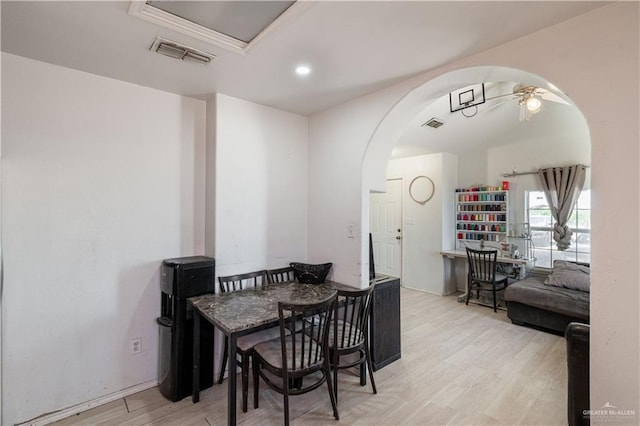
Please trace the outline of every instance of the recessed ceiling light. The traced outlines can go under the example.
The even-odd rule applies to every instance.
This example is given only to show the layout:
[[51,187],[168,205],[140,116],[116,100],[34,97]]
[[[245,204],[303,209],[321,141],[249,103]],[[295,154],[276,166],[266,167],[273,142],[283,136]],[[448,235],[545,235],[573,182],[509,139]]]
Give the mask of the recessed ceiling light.
[[311,73],[311,69],[309,66],[303,65],[299,65],[301,66],[296,67],[295,71],[297,75],[304,76],[308,75]]

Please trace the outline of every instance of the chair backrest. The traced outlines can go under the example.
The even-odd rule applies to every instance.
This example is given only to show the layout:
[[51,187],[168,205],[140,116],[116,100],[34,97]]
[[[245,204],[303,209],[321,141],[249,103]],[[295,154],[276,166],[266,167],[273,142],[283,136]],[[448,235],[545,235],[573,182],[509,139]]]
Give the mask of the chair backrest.
[[240,290],[251,287],[255,288],[260,285],[261,286],[267,283],[266,278],[266,274],[264,270],[224,277],[220,276],[218,278],[221,292],[230,292]]
[[[283,370],[290,372],[299,372],[303,373],[312,371],[321,366],[328,353],[328,345],[329,329],[337,298],[337,292],[334,292],[331,296],[317,303],[301,304],[278,302],[281,341],[282,361]],[[289,329],[294,331],[295,324],[299,324],[295,333],[290,333]],[[286,345],[288,340],[290,344]]]
[[478,281],[493,282],[495,279],[497,267],[497,250],[478,250],[467,248],[466,249],[470,275],[472,280]]
[[368,334],[368,322],[372,305],[374,285],[368,287],[360,290],[338,290],[338,302],[333,322],[335,341],[334,343],[336,348],[341,349],[351,348],[361,345],[367,340]]
[[269,284],[286,282],[288,281],[292,281],[295,279],[294,275],[294,271],[292,267],[283,267],[285,268],[274,269],[266,271],[267,275],[268,282]]

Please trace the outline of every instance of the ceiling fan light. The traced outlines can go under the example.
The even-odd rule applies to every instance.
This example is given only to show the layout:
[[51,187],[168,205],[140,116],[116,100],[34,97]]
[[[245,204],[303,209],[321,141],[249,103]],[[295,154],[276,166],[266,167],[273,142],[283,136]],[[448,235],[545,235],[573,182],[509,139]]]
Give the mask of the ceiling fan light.
[[527,109],[530,113],[535,113],[539,112],[542,106],[542,102],[537,98],[535,96],[531,96],[526,99],[526,100],[525,104]]

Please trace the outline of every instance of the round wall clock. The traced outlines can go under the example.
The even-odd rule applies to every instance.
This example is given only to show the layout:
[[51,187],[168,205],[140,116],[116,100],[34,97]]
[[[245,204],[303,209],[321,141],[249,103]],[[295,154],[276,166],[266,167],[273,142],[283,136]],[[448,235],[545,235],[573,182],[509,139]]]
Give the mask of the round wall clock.
[[422,205],[426,204],[433,196],[435,192],[435,186],[433,180],[426,176],[416,176],[411,182],[409,186],[409,194],[412,199],[416,202]]

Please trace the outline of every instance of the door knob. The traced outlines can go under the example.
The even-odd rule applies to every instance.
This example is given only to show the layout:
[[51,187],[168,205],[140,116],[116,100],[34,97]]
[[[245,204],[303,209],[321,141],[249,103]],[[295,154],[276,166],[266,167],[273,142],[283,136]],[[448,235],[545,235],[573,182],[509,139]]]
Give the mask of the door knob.
[[401,240],[401,236],[397,236],[395,237],[397,240]]

